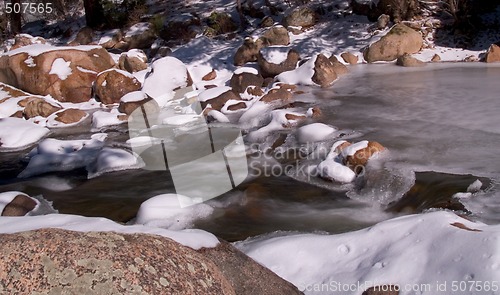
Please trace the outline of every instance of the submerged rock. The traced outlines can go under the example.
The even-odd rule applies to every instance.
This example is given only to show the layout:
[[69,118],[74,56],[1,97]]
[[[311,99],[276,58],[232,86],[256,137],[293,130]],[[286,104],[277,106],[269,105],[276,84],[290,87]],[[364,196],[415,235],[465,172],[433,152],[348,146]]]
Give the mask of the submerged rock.
[[406,67],[421,67],[426,65],[427,64],[415,58],[408,54],[404,54],[404,55],[398,58],[396,62],[396,65]]

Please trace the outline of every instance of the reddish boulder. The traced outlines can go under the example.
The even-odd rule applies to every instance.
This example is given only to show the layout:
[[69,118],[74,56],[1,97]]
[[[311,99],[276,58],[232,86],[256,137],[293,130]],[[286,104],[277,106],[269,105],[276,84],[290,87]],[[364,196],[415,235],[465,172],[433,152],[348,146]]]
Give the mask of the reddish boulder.
[[105,71],[98,74],[95,84],[95,94],[98,99],[105,104],[119,103],[121,98],[126,94],[131,92],[141,90],[141,84],[134,76],[127,72],[121,70],[113,69]]

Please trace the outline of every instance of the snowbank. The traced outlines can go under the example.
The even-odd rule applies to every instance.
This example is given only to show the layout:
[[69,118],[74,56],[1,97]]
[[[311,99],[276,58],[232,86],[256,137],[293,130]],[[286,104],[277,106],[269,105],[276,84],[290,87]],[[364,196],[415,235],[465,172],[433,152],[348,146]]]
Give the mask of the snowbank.
[[0,148],[5,149],[21,149],[30,145],[36,142],[49,133],[49,129],[45,128],[33,123],[27,121],[23,119],[15,118],[4,118],[0,120]]
[[[308,294],[354,294],[358,295],[371,286],[392,284],[400,286],[402,295],[409,294],[421,294],[412,290],[421,291],[425,294],[499,294],[498,291],[492,292],[491,285],[500,283],[500,225],[490,226],[469,221],[449,212],[439,211],[431,213],[407,216],[385,221],[365,230],[336,235],[305,234],[270,238],[263,237],[236,243],[237,247],[255,260],[264,265]],[[466,283],[468,290],[452,292],[452,286]],[[482,293],[474,290],[487,288],[486,283],[490,285],[490,291]],[[439,290],[437,284],[447,284],[447,291]],[[473,285],[470,292],[471,281],[479,282],[479,286]]]
[[105,218],[87,217],[73,215],[59,214],[49,214],[51,215],[28,217],[4,217],[0,218],[0,233],[13,233],[34,230],[44,228],[57,228],[82,232],[88,232],[97,231],[106,232],[111,231],[128,234],[137,233],[141,233],[158,235],[170,238],[179,243],[192,248],[196,250],[205,247],[210,248],[218,245],[218,239],[213,235],[207,232],[200,230],[193,230],[173,231],[164,229],[139,225],[132,225],[128,226],[122,225]]

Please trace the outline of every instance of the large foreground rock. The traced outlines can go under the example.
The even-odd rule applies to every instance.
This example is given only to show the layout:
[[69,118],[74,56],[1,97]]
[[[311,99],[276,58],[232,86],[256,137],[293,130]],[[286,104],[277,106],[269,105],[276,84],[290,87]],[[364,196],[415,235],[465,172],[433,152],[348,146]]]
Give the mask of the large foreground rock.
[[197,251],[164,237],[146,234],[125,234],[110,232],[76,232],[59,229],[42,229],[23,233],[0,235],[2,255],[0,259],[0,293],[7,294],[15,291],[21,294],[45,293],[54,294],[210,294],[216,295],[231,294],[245,295],[262,294],[301,294],[294,286],[283,280],[266,268],[258,264],[228,243],[222,242],[215,248],[203,248]]
[[420,33],[402,24],[397,24],[391,28],[391,30],[383,37],[378,41],[370,45],[364,52],[364,57],[366,61],[370,63],[378,61],[392,61],[406,54],[413,54],[419,52],[423,45],[423,39]]
[[277,295],[287,294],[288,295],[302,294],[295,286],[279,277],[268,269],[262,266],[227,242],[221,241],[216,248],[202,248],[199,252],[203,254],[206,258],[214,262],[228,280],[233,287],[236,294],[241,295],[252,295],[256,294]]
[[233,288],[215,264],[198,253],[169,239],[151,235],[141,234],[128,235],[109,232],[93,232],[85,233],[56,229],[43,229],[24,233],[0,235],[2,242],[1,248],[2,254],[0,266],[0,294],[17,292],[24,294],[42,293],[61,294],[142,294],[229,294],[235,294]]
[[0,56],[0,81],[30,93],[41,95],[49,95],[62,102],[81,102],[88,101],[91,97],[92,85],[98,73],[113,67],[115,63],[107,51],[99,46],[82,46],[58,48],[53,46],[36,44],[23,47],[6,53]]

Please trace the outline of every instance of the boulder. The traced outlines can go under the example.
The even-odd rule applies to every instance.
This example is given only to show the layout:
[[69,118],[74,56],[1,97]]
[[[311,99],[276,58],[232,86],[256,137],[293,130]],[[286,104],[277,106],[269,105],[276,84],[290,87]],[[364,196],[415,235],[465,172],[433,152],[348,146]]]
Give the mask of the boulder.
[[0,216],[24,216],[28,213],[35,209],[38,203],[32,198],[23,194],[19,194],[13,198],[9,203],[4,206]]
[[159,32],[159,36],[163,39],[168,41],[173,40],[187,42],[195,37],[199,31],[201,23],[199,18],[191,13],[183,13],[170,18],[165,18],[163,25]]
[[155,100],[143,93],[139,91],[135,91],[137,92],[132,92],[127,94],[121,98],[118,110],[120,113],[124,113],[128,115],[132,114],[133,111],[139,107],[143,106],[145,108],[144,111],[148,114],[159,113],[159,107]]
[[118,29],[116,29],[108,32],[101,37],[98,43],[100,45],[104,48],[107,49],[111,49],[116,48],[119,42],[122,41],[124,36],[122,31]]
[[168,101],[174,97],[176,90],[193,85],[193,81],[189,72],[185,64],[177,58],[168,56],[155,60],[150,66],[151,70],[149,71],[143,84],[142,91],[150,96],[157,101],[160,107],[163,107]]
[[436,54],[432,57],[431,61],[433,62],[437,62],[441,61],[441,57],[437,54]]
[[19,48],[22,47],[35,44],[46,44],[46,40],[44,38],[40,37],[34,37],[28,34],[17,34],[14,39],[14,43],[11,47],[10,50],[14,50]]
[[111,232],[77,232],[60,229],[41,229],[33,231],[0,235],[1,242],[0,249],[3,254],[0,259],[0,287],[2,291],[13,290],[22,294],[42,293],[47,294],[136,294],[204,294],[211,295],[236,294],[231,284],[216,264],[199,253],[170,239],[161,236],[145,234],[123,234]]
[[210,103],[212,109],[219,111],[223,108],[227,101],[232,100],[241,100],[241,97],[231,90],[229,90],[220,94],[213,98],[203,101],[199,102],[201,103],[201,106],[204,110]]
[[269,77],[273,77],[283,72],[294,70],[297,66],[298,61],[300,60],[300,56],[298,52],[293,49],[287,47],[277,46],[269,46],[271,47],[262,48],[259,52],[257,59],[261,72],[262,76],[266,78]]
[[122,70],[115,69],[111,69],[100,73],[99,74],[96,79],[95,86],[95,94],[98,99],[105,104],[119,103],[121,98],[126,94],[131,92],[141,90],[141,83],[134,76],[129,73]]
[[263,17],[260,23],[260,27],[270,27],[274,25],[274,20],[273,18],[269,16],[265,16],[264,19]]
[[370,63],[378,61],[392,61],[405,54],[413,54],[419,52],[423,45],[423,39],[420,33],[402,24],[397,24],[392,27],[390,31],[378,41],[370,45],[364,52],[364,57],[366,61]]
[[230,82],[230,86],[233,90],[234,91],[238,93],[243,93],[248,88],[246,87],[252,86],[261,87],[263,83],[264,79],[263,78],[260,74],[256,74],[247,72],[243,72],[236,74],[236,73],[232,75]]
[[92,28],[88,27],[83,27],[83,28],[79,30],[75,38],[70,44],[71,45],[87,45],[93,42],[94,34],[94,32]]
[[156,35],[152,24],[148,22],[141,22],[136,24],[129,28],[124,37],[124,42],[128,43],[128,49],[138,48],[139,49],[149,49],[156,39]]
[[379,16],[377,20],[377,29],[382,30],[386,28],[389,24],[390,20],[390,16],[386,14],[383,14]]
[[261,97],[259,101],[260,101],[271,104],[279,103],[280,104],[284,104],[290,102],[293,96],[291,92],[283,88],[274,88],[270,90],[269,90],[265,95]]
[[314,65],[314,74],[312,77],[312,81],[322,87],[327,87],[333,84],[333,82],[337,79],[337,75],[333,64],[327,57],[320,53],[316,58]]
[[413,57],[409,54],[404,54],[404,55],[399,57],[396,62],[396,65],[406,67],[421,67],[426,65],[427,64]]
[[351,65],[354,65],[358,63],[358,57],[355,55],[349,52],[345,52],[341,54],[342,59],[347,63]]
[[334,67],[335,71],[338,76],[346,74],[350,70],[348,70],[347,66],[340,62],[335,55],[332,54],[329,59],[332,63]]
[[71,109],[65,109],[57,113],[56,114],[55,120],[64,124],[72,124],[77,123],[84,119],[84,118],[88,116],[88,114],[84,111],[77,109],[73,109],[69,108]]
[[211,71],[202,77],[202,81],[209,81],[213,80],[217,78],[217,74],[215,70],[216,69],[212,69],[212,71]]
[[248,62],[253,62],[257,61],[259,52],[263,45],[263,41],[260,39],[254,40],[248,36],[244,41],[243,45],[238,48],[234,56],[234,65],[241,66]]
[[496,62],[500,62],[500,46],[496,45],[497,44],[492,44],[489,48],[486,54],[485,58],[485,62],[490,63]]
[[370,141],[365,148],[360,149],[356,151],[353,155],[348,155],[345,157],[346,165],[356,172],[359,172],[359,168],[361,168],[365,166],[370,158],[377,153],[384,151],[386,149],[380,143],[376,142]]
[[59,111],[61,107],[52,104],[40,97],[29,97],[27,101],[25,108],[23,112],[25,117],[29,119],[38,116],[47,117],[53,113]]
[[75,103],[88,101],[91,97],[92,89],[92,84],[95,80],[98,73],[107,70],[115,65],[114,61],[106,50],[99,46],[78,46],[70,48],[60,48],[48,45],[28,45],[0,56],[0,81],[31,93],[44,96],[49,94],[58,101]]
[[269,29],[261,36],[264,46],[282,45],[287,46],[285,45],[289,45],[290,41],[289,35],[287,29],[281,26],[276,26]]
[[121,54],[118,63],[118,68],[126,71],[130,73],[138,72],[147,69],[148,65],[147,62],[148,60],[146,54],[142,50],[138,49],[132,49],[127,52]]
[[220,241],[219,246],[212,248],[204,248],[198,251],[206,258],[211,260],[218,267],[234,289],[235,293],[239,295],[254,295],[258,294],[275,295],[280,295],[284,294],[291,295],[296,295],[303,294],[292,284],[282,279],[273,272],[257,263],[230,244],[224,241]]
[[206,21],[211,35],[217,35],[224,34],[236,31],[238,28],[238,24],[232,19],[231,15],[223,12],[212,12]]
[[282,23],[286,27],[292,26],[295,27],[300,27],[307,28],[315,25],[318,19],[318,17],[315,11],[308,7],[297,7],[284,16]]

